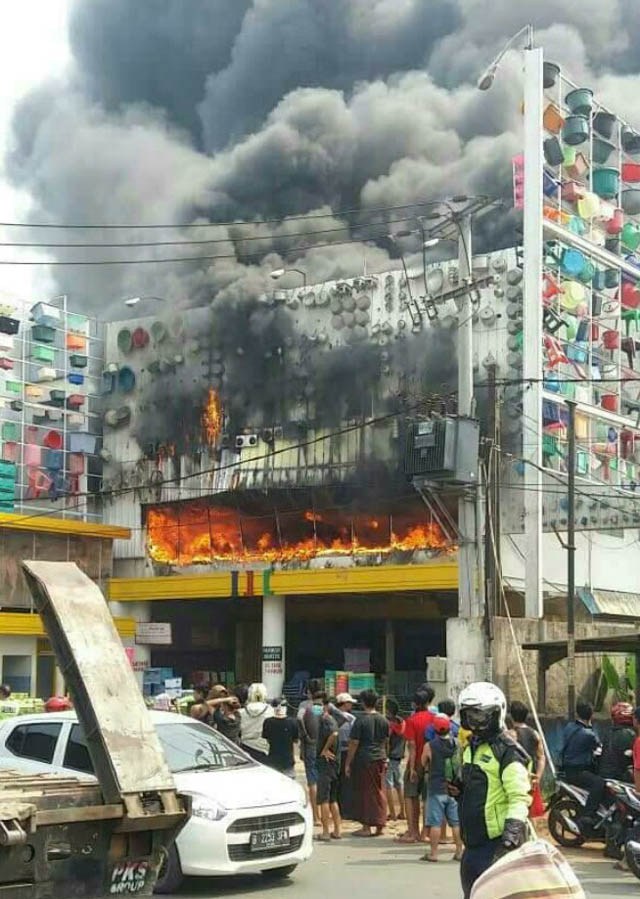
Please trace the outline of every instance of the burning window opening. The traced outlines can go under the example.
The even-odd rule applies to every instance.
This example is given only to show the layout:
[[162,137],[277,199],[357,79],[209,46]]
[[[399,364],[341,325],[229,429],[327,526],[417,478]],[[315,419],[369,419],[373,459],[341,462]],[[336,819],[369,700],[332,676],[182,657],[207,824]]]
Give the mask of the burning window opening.
[[203,435],[206,443],[209,447],[215,447],[222,433],[223,427],[223,414],[221,401],[218,393],[214,388],[209,388],[201,417]]
[[153,561],[176,566],[222,562],[259,562],[264,563],[304,561],[323,556],[381,554],[427,550],[450,553],[456,548],[437,523],[422,506],[411,504],[406,508],[374,515],[369,512],[353,512],[333,509],[319,510],[269,512],[262,515],[248,515],[235,509],[198,502],[147,508],[146,520],[148,553]]

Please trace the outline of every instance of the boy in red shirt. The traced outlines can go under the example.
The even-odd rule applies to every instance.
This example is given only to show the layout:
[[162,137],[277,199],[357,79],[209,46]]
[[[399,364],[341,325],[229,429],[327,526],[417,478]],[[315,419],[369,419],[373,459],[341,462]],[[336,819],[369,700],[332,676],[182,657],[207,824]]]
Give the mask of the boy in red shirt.
[[406,812],[407,818],[407,832],[398,838],[398,842],[407,843],[414,843],[421,841],[420,814],[420,802],[424,792],[424,770],[421,763],[422,753],[425,741],[425,731],[434,722],[434,713],[428,709],[434,698],[434,692],[432,688],[425,685],[416,691],[413,701],[415,712],[405,721],[405,731],[404,735],[409,749],[409,755],[404,779]]

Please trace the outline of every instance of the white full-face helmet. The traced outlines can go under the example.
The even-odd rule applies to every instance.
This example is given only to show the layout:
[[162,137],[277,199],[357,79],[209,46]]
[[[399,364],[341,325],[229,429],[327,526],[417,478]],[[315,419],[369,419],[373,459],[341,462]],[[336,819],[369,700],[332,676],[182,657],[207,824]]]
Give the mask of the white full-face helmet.
[[504,729],[507,710],[507,704],[505,694],[495,685],[488,682],[478,682],[470,685],[461,691],[459,698],[460,718],[462,727],[470,731],[475,735],[482,738],[490,738],[496,736]]

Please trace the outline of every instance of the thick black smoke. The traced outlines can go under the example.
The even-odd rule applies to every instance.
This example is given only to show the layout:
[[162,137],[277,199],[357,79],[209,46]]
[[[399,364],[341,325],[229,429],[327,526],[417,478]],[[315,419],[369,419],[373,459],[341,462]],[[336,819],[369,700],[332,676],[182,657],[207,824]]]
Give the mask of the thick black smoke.
[[[640,20],[633,0],[494,0],[488,8],[484,0],[179,0],[75,0],[70,21],[72,70],[28,95],[17,107],[8,169],[13,180],[33,197],[32,218],[38,221],[134,224],[169,223],[176,227],[166,231],[25,231],[58,242],[125,244],[115,248],[50,248],[53,260],[152,260],[151,264],[55,268],[56,285],[76,304],[112,317],[122,317],[124,296],[152,294],[165,297],[175,306],[223,309],[229,329],[211,328],[211,353],[223,357],[228,368],[221,384],[235,422],[257,416],[258,397],[264,416],[277,416],[283,403],[321,409],[326,420],[357,413],[384,384],[386,362],[374,347],[323,355],[301,342],[292,353],[287,325],[271,312],[248,308],[272,288],[270,270],[294,265],[308,272],[310,283],[362,274],[364,257],[369,272],[390,268],[388,230],[414,227],[413,212],[376,211],[462,193],[510,197],[510,159],[521,147],[521,53],[508,53],[491,92],[480,94],[474,86],[478,75],[511,34],[531,21],[548,58],[557,58],[575,78],[598,90],[600,97],[633,121],[640,78]],[[513,242],[515,222],[504,208],[485,221],[476,236],[481,250]],[[202,390],[201,372],[184,373],[186,398]],[[336,371],[344,384],[360,381],[364,390],[335,398]],[[235,331],[244,318],[246,349],[216,343],[237,342]],[[205,243],[139,247],[130,244],[162,240]],[[357,210],[347,216],[330,215],[331,208]],[[273,346],[283,341],[287,352],[274,356]],[[210,228],[212,220],[236,223]]]

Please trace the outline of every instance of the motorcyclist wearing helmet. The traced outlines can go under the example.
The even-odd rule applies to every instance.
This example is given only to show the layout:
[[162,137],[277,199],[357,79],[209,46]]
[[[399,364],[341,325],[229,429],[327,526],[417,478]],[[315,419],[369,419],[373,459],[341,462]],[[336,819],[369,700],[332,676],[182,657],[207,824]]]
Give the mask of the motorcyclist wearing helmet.
[[461,726],[473,734],[463,753],[460,787],[460,815],[463,841],[465,845],[461,866],[461,878],[465,899],[469,897],[475,880],[503,853],[517,848],[526,841],[527,821],[531,785],[528,767],[530,759],[521,746],[506,733],[505,726],[507,706],[505,696],[496,685],[486,682],[479,682],[466,687],[461,693],[459,699]]
[[634,708],[629,702],[618,702],[611,707],[611,718],[612,726],[604,746],[599,768],[599,774],[605,779],[614,779],[633,784],[632,767],[632,750],[635,737],[633,722]]

